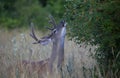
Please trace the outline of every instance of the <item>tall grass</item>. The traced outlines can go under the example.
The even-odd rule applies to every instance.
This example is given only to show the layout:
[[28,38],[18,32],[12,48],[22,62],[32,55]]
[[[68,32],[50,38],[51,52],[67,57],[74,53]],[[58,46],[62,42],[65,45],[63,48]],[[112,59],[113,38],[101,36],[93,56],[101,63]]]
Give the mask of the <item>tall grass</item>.
[[[40,74],[36,72],[36,69],[30,73],[28,70],[30,67],[29,65],[24,68],[24,66],[22,63],[23,60],[32,61],[36,62],[39,61],[46,59],[50,57],[52,44],[46,45],[48,46],[36,45],[35,45],[31,43],[35,41],[29,36],[29,31],[25,30],[20,30],[8,31],[0,30],[0,78],[38,78]],[[99,64],[98,66],[96,62],[96,61],[93,57],[93,56],[95,52],[94,49],[95,51],[96,46],[92,46],[90,45],[86,46],[84,43],[80,46],[76,44],[72,41],[69,41],[66,37],[65,44],[65,60],[63,70],[62,72],[63,78],[106,78],[101,75]],[[56,78],[58,77],[58,73],[56,69],[56,62],[55,60],[54,67],[54,78]],[[37,31],[37,35],[40,37],[41,37],[46,34],[44,34],[42,33]],[[48,78],[48,76],[46,75],[42,76],[45,78]],[[47,71],[43,73],[47,73]],[[45,71],[43,70],[42,70],[40,71]]]

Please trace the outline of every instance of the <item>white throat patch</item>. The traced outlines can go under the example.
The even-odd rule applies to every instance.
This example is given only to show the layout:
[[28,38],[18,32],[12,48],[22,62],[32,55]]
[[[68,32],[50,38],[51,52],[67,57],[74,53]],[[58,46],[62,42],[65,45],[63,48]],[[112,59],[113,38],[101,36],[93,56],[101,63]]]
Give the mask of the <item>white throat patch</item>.
[[63,27],[61,32],[61,36],[65,36],[66,32],[66,27]]

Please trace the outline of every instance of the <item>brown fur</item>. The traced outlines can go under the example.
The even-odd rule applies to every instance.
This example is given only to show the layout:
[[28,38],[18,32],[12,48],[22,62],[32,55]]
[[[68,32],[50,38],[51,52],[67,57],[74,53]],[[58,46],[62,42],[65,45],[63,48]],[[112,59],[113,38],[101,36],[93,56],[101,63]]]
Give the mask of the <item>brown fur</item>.
[[10,66],[8,69],[8,74],[11,76],[8,78],[17,78],[17,74],[20,78],[28,78],[33,76],[33,74],[37,74],[39,76],[36,78],[45,78],[46,75],[47,77],[48,68],[48,64],[49,58],[44,60],[38,61],[35,62],[35,61],[32,62],[24,60],[22,62],[18,62],[15,66]]

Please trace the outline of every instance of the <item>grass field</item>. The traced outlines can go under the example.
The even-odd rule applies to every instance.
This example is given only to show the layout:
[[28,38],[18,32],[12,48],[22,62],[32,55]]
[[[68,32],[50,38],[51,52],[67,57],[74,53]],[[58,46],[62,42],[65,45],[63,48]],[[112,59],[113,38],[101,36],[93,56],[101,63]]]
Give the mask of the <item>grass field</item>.
[[[22,60],[34,61],[38,61],[46,59],[50,57],[52,44],[46,45],[48,46],[44,46],[37,44],[33,44],[31,43],[35,41],[29,36],[29,31],[27,30],[16,30],[18,29],[11,31],[0,30],[0,78],[38,78],[38,74],[36,72],[32,72],[32,74],[31,75],[27,75],[26,71],[27,70],[23,69],[23,72],[19,72],[17,67],[16,65],[20,63],[21,63]],[[64,78],[96,78],[95,75],[98,74],[100,78],[100,76],[99,69],[96,69],[96,62],[93,58],[92,55],[94,55],[95,51],[94,53],[95,46],[86,46],[85,44],[81,44],[81,46],[80,46],[76,44],[72,41],[69,41],[66,37],[65,44],[65,52],[64,73]],[[36,31],[36,33],[39,38],[46,34],[41,33],[43,32]],[[10,71],[10,73],[13,73],[11,77],[9,73],[8,75],[8,71]],[[20,76],[20,73],[23,73],[24,75],[25,76]],[[57,78],[57,74],[55,74],[55,78]],[[54,67],[55,69],[56,63],[56,62],[55,62]],[[45,78],[48,78],[46,75]],[[14,69],[14,71],[11,70]]]

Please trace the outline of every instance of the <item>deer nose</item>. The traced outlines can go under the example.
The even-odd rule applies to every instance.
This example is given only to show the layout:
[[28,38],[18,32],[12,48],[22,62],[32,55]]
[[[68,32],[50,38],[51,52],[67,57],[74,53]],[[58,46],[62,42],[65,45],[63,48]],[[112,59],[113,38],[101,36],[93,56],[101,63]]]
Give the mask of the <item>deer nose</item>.
[[68,23],[66,21],[64,24],[64,27],[66,27]]
[[64,26],[65,28],[67,24],[67,23],[64,19],[62,22],[63,22]]

